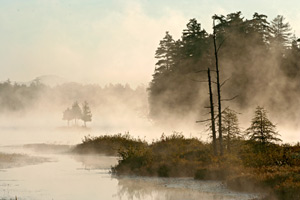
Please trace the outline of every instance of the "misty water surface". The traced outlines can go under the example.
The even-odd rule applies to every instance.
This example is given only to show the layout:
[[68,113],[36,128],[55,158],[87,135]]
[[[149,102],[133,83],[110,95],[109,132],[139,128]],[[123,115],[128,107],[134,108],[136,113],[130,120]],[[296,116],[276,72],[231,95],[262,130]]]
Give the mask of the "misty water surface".
[[109,172],[111,167],[117,163],[117,157],[97,156],[78,156],[57,152],[57,148],[54,147],[53,151],[24,147],[23,144],[44,143],[73,145],[81,142],[81,140],[86,134],[96,135],[100,133],[92,129],[85,130],[79,129],[49,128],[53,125],[45,123],[35,127],[15,125],[16,126],[2,126],[0,148],[0,152],[11,153],[19,153],[34,156],[48,158],[49,162],[45,162],[38,164],[0,170],[0,198],[8,199],[18,197],[18,199],[31,200],[71,200],[94,199],[103,199],[107,200],[114,199],[135,200],[159,199],[163,200],[184,199],[206,199],[223,200],[236,199],[243,200],[250,199],[255,196],[243,193],[237,193],[226,189],[220,182],[210,181],[195,181],[190,178],[182,178],[178,179],[174,178],[160,178],[118,177],[112,176]]
[[[250,199],[253,195],[232,192],[226,189],[220,182],[210,181],[201,182],[186,178],[177,179],[173,178],[149,178],[127,177],[118,177],[112,176],[109,172],[110,166],[116,164],[116,157],[99,156],[83,158],[79,156],[48,154],[43,156],[51,158],[51,162],[47,162],[41,164],[2,170],[0,172],[0,196],[3,198],[12,198],[17,195],[20,199],[29,199],[33,200],[38,199],[78,200],[87,199],[135,199],[139,200],[146,199],[163,199],[167,200],[172,199],[212,199],[216,200],[243,199]],[[1,151],[10,152],[25,152],[21,147],[1,147]],[[31,155],[42,155],[33,152]],[[26,149],[25,153],[30,153]],[[90,162],[95,160],[99,162]]]
[[233,192],[226,189],[220,182],[212,181],[195,181],[190,178],[172,178],[118,177],[112,176],[109,172],[110,167],[118,162],[116,157],[98,156],[78,156],[63,154],[49,154],[37,153],[19,146],[7,147],[1,146],[0,151],[10,153],[24,153],[36,156],[43,156],[49,158],[50,162],[47,162],[35,165],[0,170],[0,197],[8,199],[18,196],[18,199],[31,200],[51,199],[64,200],[101,199],[111,200],[110,199],[138,200],[157,199],[165,200],[182,199],[211,199],[218,200],[241,199],[252,199],[255,195]]

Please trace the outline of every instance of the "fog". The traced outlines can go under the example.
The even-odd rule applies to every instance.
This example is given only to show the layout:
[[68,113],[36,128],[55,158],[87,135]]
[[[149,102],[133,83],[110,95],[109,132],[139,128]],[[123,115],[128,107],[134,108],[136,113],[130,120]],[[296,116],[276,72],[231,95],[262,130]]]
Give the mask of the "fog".
[[[33,1],[27,5],[21,2],[1,3],[0,25],[3,29],[2,45],[0,49],[0,61],[3,71],[0,82],[0,195],[0,199],[57,199],[61,200],[90,199],[160,199],[164,200],[183,199],[205,199],[210,200],[253,199],[261,195],[230,191],[222,181],[197,181],[191,178],[151,178],[131,176],[116,176],[110,172],[119,163],[121,158],[103,155],[76,155],[72,150],[74,146],[81,143],[87,135],[91,138],[105,135],[128,134],[150,144],[164,135],[179,133],[187,137],[195,137],[204,142],[202,152],[188,152],[192,157],[199,153],[206,155],[206,147],[211,141],[210,123],[195,123],[209,120],[209,103],[206,71],[208,67],[215,70],[215,61],[211,28],[212,22],[211,17],[216,13],[228,14],[235,6],[214,3],[209,7],[207,2],[201,2],[201,12],[190,9],[195,2],[181,4],[177,2],[172,5],[153,3],[137,0],[133,0],[126,3],[118,1],[91,3],[54,1],[50,3]],[[300,116],[300,92],[299,71],[300,41],[295,34],[299,32],[299,27],[289,30],[288,39],[280,41],[271,29],[265,30],[266,16],[246,19],[239,11],[225,16],[219,14],[216,26],[218,45],[222,44],[218,52],[221,78],[221,82],[226,82],[221,89],[222,99],[229,99],[238,96],[230,101],[222,100],[222,109],[229,107],[237,112],[242,136],[250,125],[256,106],[263,106],[268,112],[268,118],[275,124],[282,140],[281,144],[287,143],[294,144],[300,141],[300,126],[298,120]],[[163,45],[163,35],[174,34],[170,39],[171,59],[158,48]],[[290,22],[297,25],[298,10],[292,11],[293,15],[285,10]],[[213,87],[215,110],[217,110],[217,92],[215,82]],[[76,116],[75,107],[83,112],[84,106],[88,107],[80,117]],[[277,15],[273,9],[267,11],[271,18]],[[155,169],[162,169],[163,163],[158,163]],[[211,79],[216,80],[216,75],[213,70]],[[251,16],[250,10],[245,10],[246,16]],[[286,150],[281,151],[285,159]],[[184,159],[190,155],[179,155]],[[194,18],[199,16],[199,24]]]
[[[33,82],[26,85],[15,85],[6,81],[2,83],[0,124],[1,128],[1,145],[36,143],[79,144],[85,135],[97,136],[107,134],[128,133],[137,138],[145,139],[149,142],[160,137],[162,133],[171,134],[175,131],[180,132],[189,136],[206,137],[206,132],[203,136],[199,133],[203,132],[195,122],[196,119],[185,119],[187,124],[183,121],[179,124],[175,126],[173,122],[168,125],[166,124],[159,126],[148,115],[149,111],[148,100],[147,86],[141,85],[133,89],[128,85],[112,84],[102,87],[98,85],[85,85],[73,82],[54,86],[44,85],[40,79],[40,83]],[[74,120],[70,120],[70,128],[66,120],[63,120],[63,113],[67,108],[71,108],[73,103],[77,101],[81,107],[84,101],[87,101],[90,107],[92,115],[92,121],[87,123],[87,128],[83,128],[83,121],[79,120],[77,126],[74,126]]]
[[[79,144],[85,135],[97,136],[106,134],[127,133],[137,138],[145,139],[149,142],[160,137],[162,133],[167,134],[171,134],[175,131],[188,136],[198,137],[205,141],[209,141],[209,133],[205,124],[196,123],[197,120],[206,119],[208,110],[202,107],[208,105],[207,99],[203,98],[198,106],[199,110],[194,110],[187,115],[166,115],[164,122],[162,123],[149,117],[149,110],[147,86],[142,85],[132,89],[129,85],[113,84],[103,87],[96,85],[86,85],[75,83],[66,83],[55,86],[48,86],[41,84],[38,89],[33,86],[20,87],[11,85],[9,89],[5,88],[6,81],[2,84],[0,124],[1,128],[1,145],[36,143]],[[244,130],[249,127],[254,110],[257,105],[265,106],[269,111],[269,117],[276,124],[284,142],[289,142],[294,143],[300,140],[300,136],[297,133],[298,129],[297,116],[297,104],[284,104],[282,108],[278,108],[270,106],[270,96],[278,102],[285,102],[280,97],[272,95],[268,95],[265,90],[257,90],[252,93],[252,98],[246,97],[247,101],[247,106],[241,106],[239,98],[229,103],[225,102],[225,106],[229,105],[240,113],[238,116],[242,130]],[[70,127],[67,126],[67,121],[63,119],[63,111],[71,107],[76,100],[81,105],[85,100],[89,103],[92,114],[92,121],[87,123],[87,128],[82,128],[83,122],[79,120],[78,126],[74,128],[74,120],[70,121]],[[285,88],[284,81],[279,83],[269,84],[271,88]],[[293,102],[297,101],[298,95],[293,92],[286,95],[295,95]],[[225,88],[225,95],[230,96],[232,92],[228,93],[226,88],[231,88],[232,84]],[[276,71],[271,74],[272,78],[276,77]],[[206,84],[201,86],[206,93]],[[236,94],[240,88],[235,88]],[[266,78],[260,77],[256,77],[265,80]],[[14,101],[9,100],[15,97]]]

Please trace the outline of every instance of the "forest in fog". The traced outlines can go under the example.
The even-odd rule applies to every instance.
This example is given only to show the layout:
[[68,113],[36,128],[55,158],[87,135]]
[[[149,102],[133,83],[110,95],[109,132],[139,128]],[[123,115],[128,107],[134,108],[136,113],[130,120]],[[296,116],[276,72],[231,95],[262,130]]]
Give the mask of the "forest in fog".
[[47,111],[63,113],[66,108],[76,101],[81,104],[86,101],[91,105],[95,112],[105,113],[108,115],[111,113],[124,111],[131,112],[143,117],[147,114],[147,99],[145,86],[141,85],[133,89],[128,85],[114,84],[110,84],[104,87],[97,85],[86,85],[73,82],[68,82],[58,85],[52,87],[41,82],[43,81],[35,80],[27,84],[12,83],[10,80],[0,83],[0,111],[5,114],[10,113],[20,114],[21,113],[26,114],[40,110],[41,111]]
[[[60,114],[75,101],[81,103],[87,101],[93,111],[102,116],[126,115],[127,116],[134,115],[149,119],[156,124],[172,126],[175,131],[177,125],[182,124],[189,126],[196,126],[195,121],[209,118],[207,107],[209,104],[206,69],[211,68],[213,82],[216,78],[213,36],[210,30],[206,31],[201,26],[201,22],[194,18],[189,20],[183,31],[180,39],[174,39],[168,31],[160,42],[155,53],[156,63],[152,81],[147,86],[141,85],[133,89],[129,85],[111,84],[104,86],[67,82],[52,86],[44,84],[42,80],[37,79],[27,84],[18,83],[8,80],[0,83],[0,110],[2,114],[11,113],[31,113],[50,110]],[[245,19],[240,11],[226,15],[214,15],[216,40],[218,51],[221,79],[220,77],[223,102],[223,108],[229,107],[239,113],[243,113],[242,118],[251,114],[258,105],[267,109],[276,122],[287,124],[296,129],[298,128],[297,122],[299,105],[300,89],[299,73],[300,65],[300,46],[299,40],[293,33],[293,29],[283,16],[279,15],[270,21],[266,15],[255,13],[251,19]],[[213,93],[216,94],[216,87],[213,87]]]
[[[225,107],[229,106],[238,112],[243,112],[249,110],[253,111],[256,106],[265,106],[278,121],[285,119],[292,123],[299,115],[299,111],[300,83],[299,75],[300,63],[300,50],[299,41],[293,33],[292,28],[283,16],[278,15],[275,19],[269,20],[266,15],[255,13],[251,19],[245,19],[240,11],[226,16],[218,15],[213,16],[215,23],[216,43],[217,43],[222,89],[222,97],[227,100],[237,96],[233,101],[224,102]],[[155,54],[157,61],[154,74],[149,89],[149,95],[150,117],[158,121],[180,120],[188,116],[192,120],[206,118],[202,115],[208,112],[204,107],[208,107],[207,68],[215,69],[215,62],[213,40],[213,35],[201,27],[201,22],[191,18],[183,31],[180,39],[174,39],[170,33],[166,32],[165,36],[160,42]],[[212,79],[215,80],[216,73],[212,71]]]

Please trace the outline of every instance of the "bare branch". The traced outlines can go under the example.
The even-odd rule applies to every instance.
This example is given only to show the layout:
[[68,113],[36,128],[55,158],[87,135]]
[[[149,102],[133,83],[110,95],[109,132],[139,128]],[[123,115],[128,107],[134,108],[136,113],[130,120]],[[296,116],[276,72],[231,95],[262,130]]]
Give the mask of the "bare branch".
[[[193,72],[196,73],[207,72],[207,70],[200,70],[198,71]],[[217,71],[214,70],[209,70],[215,72]]]
[[207,72],[207,70],[198,70],[200,71],[195,71],[195,73]]
[[222,115],[224,113],[226,109],[229,109],[229,106],[228,106],[222,111]]
[[231,79],[231,77],[227,79],[221,83],[220,87],[222,87],[227,81]]
[[201,80],[189,79],[192,81],[202,83],[207,83],[209,81]]
[[223,99],[220,101],[229,101],[233,100],[239,96],[240,95],[237,95],[229,99]]
[[212,113],[210,112],[206,113],[201,115],[204,116]]
[[203,123],[211,120],[212,119],[208,119],[204,120],[196,121],[196,123]]
[[[229,108],[229,106],[228,106],[221,112],[224,113],[226,109],[230,109],[231,111],[232,112],[236,114],[243,114]],[[237,96],[238,96],[238,95],[237,94]]]

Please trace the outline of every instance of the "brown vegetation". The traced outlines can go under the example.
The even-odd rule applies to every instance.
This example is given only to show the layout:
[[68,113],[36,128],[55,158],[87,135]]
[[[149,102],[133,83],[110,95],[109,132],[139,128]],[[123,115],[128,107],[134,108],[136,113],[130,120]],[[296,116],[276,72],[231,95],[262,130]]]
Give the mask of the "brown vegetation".
[[300,145],[293,145],[263,144],[257,141],[252,141],[240,139],[235,139],[231,141],[231,152],[226,151],[224,156],[214,156],[212,144],[208,143],[204,143],[197,138],[186,138],[181,134],[175,133],[169,136],[162,135],[160,139],[149,144],[139,139],[135,139],[127,135],[102,136],[94,138],[88,137],[84,139],[83,143],[77,146],[75,151],[83,153],[88,153],[86,152],[113,154],[118,153],[119,157],[119,161],[117,165],[112,168],[112,172],[118,175],[135,175],[148,176],[171,177],[192,177],[203,180],[221,180],[225,182],[229,188],[240,191],[263,192],[269,194],[268,199],[299,199],[300,191]]
[[131,147],[134,148],[138,148],[141,146],[145,146],[146,142],[139,139],[135,139],[133,138],[128,134],[118,134],[114,135],[105,135],[97,137],[87,136],[84,137],[81,144],[76,145],[72,151],[72,152],[82,154],[91,153],[95,153],[104,154],[110,156],[117,156],[120,149],[121,148],[127,148]]

